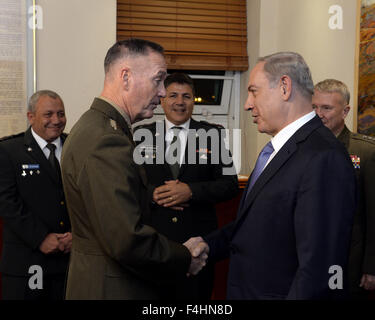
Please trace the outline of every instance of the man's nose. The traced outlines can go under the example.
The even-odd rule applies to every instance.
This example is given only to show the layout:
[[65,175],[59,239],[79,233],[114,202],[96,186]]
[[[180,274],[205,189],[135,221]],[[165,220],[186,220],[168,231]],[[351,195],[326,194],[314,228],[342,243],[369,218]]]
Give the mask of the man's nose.
[[59,116],[57,115],[59,114],[53,114],[51,118],[51,122],[55,124],[61,123],[60,122],[61,120]]
[[184,100],[182,96],[183,95],[177,95],[176,102],[177,105],[183,105],[184,104]]
[[158,94],[159,98],[164,98],[166,95],[166,90],[164,84],[162,84],[160,89],[159,90]]
[[322,111],[320,107],[315,107],[315,111],[319,118],[323,118],[323,115]]
[[244,106],[244,109],[245,111],[252,110],[254,106],[253,104],[253,100],[250,94],[249,94]]

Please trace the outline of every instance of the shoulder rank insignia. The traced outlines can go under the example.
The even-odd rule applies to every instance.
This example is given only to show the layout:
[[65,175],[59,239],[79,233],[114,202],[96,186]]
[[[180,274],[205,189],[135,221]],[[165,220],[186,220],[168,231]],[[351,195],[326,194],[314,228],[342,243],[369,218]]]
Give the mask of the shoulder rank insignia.
[[110,123],[111,127],[115,130],[117,130],[117,124],[115,120],[111,119],[110,118]]
[[352,161],[353,165],[355,169],[360,169],[360,157],[356,155],[350,155],[350,157]]

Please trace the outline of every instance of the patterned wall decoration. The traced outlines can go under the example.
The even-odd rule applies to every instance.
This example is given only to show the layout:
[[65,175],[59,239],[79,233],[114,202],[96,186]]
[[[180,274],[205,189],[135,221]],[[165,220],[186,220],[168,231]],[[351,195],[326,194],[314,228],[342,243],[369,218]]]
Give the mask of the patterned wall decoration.
[[369,135],[375,136],[375,0],[362,0],[361,9],[360,32],[360,42],[359,65],[359,78],[358,101],[358,132]]

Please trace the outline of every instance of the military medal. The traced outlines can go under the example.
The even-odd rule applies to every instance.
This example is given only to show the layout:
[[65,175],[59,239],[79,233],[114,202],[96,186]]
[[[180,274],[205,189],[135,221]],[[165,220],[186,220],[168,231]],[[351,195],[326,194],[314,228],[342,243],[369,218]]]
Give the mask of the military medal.
[[110,123],[111,127],[115,130],[117,130],[117,124],[115,120],[111,119],[110,118]]
[[356,169],[360,169],[360,157],[356,155],[350,155],[351,161],[352,159],[353,167]]

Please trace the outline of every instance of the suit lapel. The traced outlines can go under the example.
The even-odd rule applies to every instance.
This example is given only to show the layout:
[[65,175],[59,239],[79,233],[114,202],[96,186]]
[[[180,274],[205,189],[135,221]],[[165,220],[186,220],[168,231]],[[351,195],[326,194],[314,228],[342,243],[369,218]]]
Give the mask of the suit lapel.
[[239,209],[238,214],[237,223],[248,213],[250,207],[256,198],[259,193],[267,183],[279,170],[283,165],[298,149],[298,143],[303,141],[317,128],[323,125],[320,119],[316,116],[309,121],[299,129],[292,136],[284,145],[263,171],[254,185],[250,191],[250,192],[246,199],[248,184],[246,188],[243,195]]
[[296,142],[292,139],[287,142],[279,151],[276,155],[267,166],[261,174],[251,189],[249,194],[243,203],[243,206],[240,212],[239,211],[240,217],[247,210],[254,200],[259,193],[269,180],[277,173],[280,168],[292,155],[297,149]]
[[54,170],[45,155],[36,141],[32,135],[31,131],[31,127],[29,127],[27,131],[25,133],[24,139],[26,152],[38,163],[40,164],[41,168],[46,171],[48,175],[54,182],[58,184],[59,180]]

